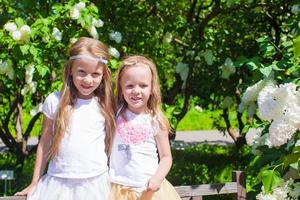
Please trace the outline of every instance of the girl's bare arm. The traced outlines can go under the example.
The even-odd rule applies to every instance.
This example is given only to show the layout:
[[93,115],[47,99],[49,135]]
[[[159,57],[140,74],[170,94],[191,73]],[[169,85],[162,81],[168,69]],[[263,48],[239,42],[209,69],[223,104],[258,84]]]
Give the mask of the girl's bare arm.
[[162,182],[164,180],[168,173],[172,165],[172,158],[168,135],[167,131],[160,131],[155,137],[156,142],[160,158],[160,162],[159,163],[158,168],[154,176],[149,180],[148,185],[148,190],[156,191],[159,189]]
[[32,181],[31,181],[30,185],[21,191],[16,193],[15,195],[25,195],[29,194],[33,192],[39,180],[44,173],[46,167],[50,149],[52,143],[53,133],[53,120],[48,118],[45,115],[44,118],[42,128],[42,135],[41,137],[37,148],[36,157],[33,175]]

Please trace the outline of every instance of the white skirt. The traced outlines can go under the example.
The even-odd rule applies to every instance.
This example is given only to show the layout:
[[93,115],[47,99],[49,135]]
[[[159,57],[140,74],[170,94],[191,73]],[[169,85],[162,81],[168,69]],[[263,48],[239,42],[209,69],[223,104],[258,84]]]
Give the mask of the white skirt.
[[108,175],[108,173],[107,172],[95,177],[78,179],[66,178],[61,178],[48,175],[44,175],[40,180],[34,192],[29,196],[27,196],[27,200],[104,200],[108,199],[111,188]]

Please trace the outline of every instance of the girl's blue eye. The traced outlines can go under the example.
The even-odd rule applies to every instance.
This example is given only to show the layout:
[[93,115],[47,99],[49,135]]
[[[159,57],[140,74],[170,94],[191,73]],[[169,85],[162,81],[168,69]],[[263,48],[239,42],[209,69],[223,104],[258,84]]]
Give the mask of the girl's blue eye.
[[99,73],[94,73],[91,75],[95,78],[96,78],[98,77],[102,75]]

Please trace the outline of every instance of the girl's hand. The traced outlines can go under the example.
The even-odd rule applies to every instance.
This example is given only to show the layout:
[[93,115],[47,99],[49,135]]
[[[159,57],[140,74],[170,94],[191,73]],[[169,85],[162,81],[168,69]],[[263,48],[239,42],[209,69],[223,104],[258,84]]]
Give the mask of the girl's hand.
[[149,191],[153,191],[154,192],[159,190],[161,185],[161,181],[158,181],[160,180],[154,178],[150,178],[147,184],[147,189],[145,190]]
[[31,184],[25,188],[21,191],[14,194],[16,196],[30,196],[34,191],[36,187],[36,184],[32,184],[34,183]]

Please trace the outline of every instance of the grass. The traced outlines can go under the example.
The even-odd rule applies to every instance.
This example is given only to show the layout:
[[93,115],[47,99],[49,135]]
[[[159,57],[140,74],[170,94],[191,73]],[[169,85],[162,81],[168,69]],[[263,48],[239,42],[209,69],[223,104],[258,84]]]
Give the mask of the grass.
[[[225,124],[223,118],[221,117],[222,111],[220,110],[211,111],[205,110],[201,112],[193,108],[186,114],[184,118],[180,121],[176,130],[178,131],[191,130],[210,130],[217,129],[217,124],[218,122],[220,127],[225,127]],[[229,115],[229,119],[233,127],[237,127],[237,123],[235,111],[231,111]]]

